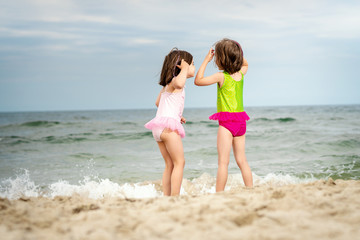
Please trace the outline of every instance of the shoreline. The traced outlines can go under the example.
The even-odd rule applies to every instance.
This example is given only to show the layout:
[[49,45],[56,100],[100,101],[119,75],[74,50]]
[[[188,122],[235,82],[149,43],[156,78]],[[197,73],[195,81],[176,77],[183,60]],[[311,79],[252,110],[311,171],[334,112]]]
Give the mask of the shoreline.
[[17,200],[11,200],[0,198],[0,234],[3,239],[307,239],[354,239],[360,235],[360,184],[360,180],[335,180],[329,179],[312,182],[288,185],[277,187],[263,185],[248,189],[243,186],[221,193],[194,196],[164,197],[141,199],[106,198],[97,200],[86,198],[76,195],[69,197],[57,197],[53,199],[41,197],[37,198],[21,198]]

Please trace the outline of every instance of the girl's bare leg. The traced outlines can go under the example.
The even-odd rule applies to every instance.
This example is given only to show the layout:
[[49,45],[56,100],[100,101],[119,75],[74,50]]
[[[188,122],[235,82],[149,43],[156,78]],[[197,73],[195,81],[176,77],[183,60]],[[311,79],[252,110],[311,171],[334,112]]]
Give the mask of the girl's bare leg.
[[171,176],[174,166],[171,158],[169,153],[168,152],[164,143],[165,142],[157,142],[161,153],[165,161],[165,169],[163,173],[162,182],[163,188],[163,192],[165,196],[170,196],[171,192]]
[[168,152],[173,164],[173,170],[171,176],[171,196],[179,195],[180,193],[181,185],[183,177],[183,172],[185,164],[185,161],[182,141],[180,135],[173,131],[166,130],[165,129],[161,135],[161,139],[164,143],[166,147],[167,152]]
[[223,191],[224,191],[228,176],[228,167],[230,158],[230,154],[232,143],[233,136],[232,136],[231,132],[222,126],[219,126],[217,138],[218,161],[218,167],[216,183],[216,192]]
[[243,179],[245,186],[250,187],[254,186],[253,185],[252,171],[251,170],[246,158],[245,151],[245,133],[243,136],[235,137],[233,141],[233,146],[234,156],[239,167],[241,171]]

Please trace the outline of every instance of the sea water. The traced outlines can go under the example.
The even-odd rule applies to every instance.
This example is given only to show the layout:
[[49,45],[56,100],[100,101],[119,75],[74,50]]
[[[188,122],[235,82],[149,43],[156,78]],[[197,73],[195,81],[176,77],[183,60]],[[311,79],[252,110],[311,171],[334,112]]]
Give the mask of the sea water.
[[[142,110],[78,111],[0,113],[0,196],[12,199],[43,196],[47,197],[81,195],[92,198],[112,197],[139,198],[161,196],[161,179],[164,168],[164,162],[151,132],[144,128],[144,124],[155,116],[156,109]],[[338,179],[360,179],[360,104],[339,106],[248,107],[246,110],[251,119],[248,123],[246,137],[246,156],[253,173],[255,185],[270,184],[274,186],[312,181],[329,178]],[[218,125],[216,121],[211,121],[207,119],[216,110],[211,108],[202,109],[185,109],[184,116],[187,120],[185,126],[186,136],[183,141],[186,162],[181,194],[195,195],[215,192],[215,186],[217,167],[217,157],[216,140]],[[241,174],[231,153],[227,189],[243,185]]]

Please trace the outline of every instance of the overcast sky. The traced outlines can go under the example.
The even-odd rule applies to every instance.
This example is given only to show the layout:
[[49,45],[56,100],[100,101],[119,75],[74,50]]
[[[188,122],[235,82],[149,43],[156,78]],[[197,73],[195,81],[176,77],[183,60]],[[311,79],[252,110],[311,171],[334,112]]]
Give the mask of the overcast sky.
[[[225,37],[237,40],[242,46],[249,65],[249,71],[245,77],[244,94],[245,106],[302,105],[337,104],[360,104],[360,80],[359,75],[360,51],[360,1],[267,1],[241,1],[237,0],[207,1],[184,0],[180,1],[161,0],[153,1],[86,0],[82,1],[66,0],[0,0],[0,111],[75,110],[153,108],[155,100],[161,87],[157,84],[164,56],[174,47],[193,53],[196,69],[200,66],[209,48],[217,41]],[[216,107],[216,86],[200,87],[194,86],[193,78],[188,80],[186,88],[186,107]],[[214,64],[209,64],[205,74],[211,74],[217,71]]]

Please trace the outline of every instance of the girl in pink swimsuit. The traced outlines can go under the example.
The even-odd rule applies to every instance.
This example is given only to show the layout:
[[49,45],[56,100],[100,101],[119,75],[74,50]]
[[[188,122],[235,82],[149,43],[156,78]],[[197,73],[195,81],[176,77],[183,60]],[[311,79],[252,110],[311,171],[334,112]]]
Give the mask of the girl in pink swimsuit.
[[[218,120],[219,124],[217,141],[218,155],[218,168],[216,184],[216,191],[223,191],[227,182],[230,153],[232,147],[237,164],[241,171],[244,183],[248,187],[253,187],[253,182],[252,173],[245,155],[245,142],[246,122],[249,118],[243,107],[243,88],[244,76],[247,72],[248,68],[248,64],[245,58],[243,58],[243,52],[239,43],[233,40],[228,39],[224,39],[216,43],[215,50],[210,49],[204,61],[200,67],[195,79],[195,84],[199,86],[205,86],[217,83],[217,112],[208,118],[212,120]],[[204,73],[207,65],[213,58],[215,54],[215,62],[221,72],[216,73],[208,77],[204,77]]]
[[151,129],[155,140],[156,140],[162,155],[165,161],[165,169],[163,173],[162,183],[164,195],[169,196],[179,195],[183,176],[183,172],[185,161],[182,142],[181,138],[185,138],[185,132],[182,125],[186,120],[182,115],[184,107],[185,93],[185,83],[187,78],[192,78],[195,74],[195,68],[192,55],[185,51],[174,49],[165,57],[162,69],[159,84],[163,87],[158,96],[156,102],[157,110],[156,117],[144,125],[146,128]]

